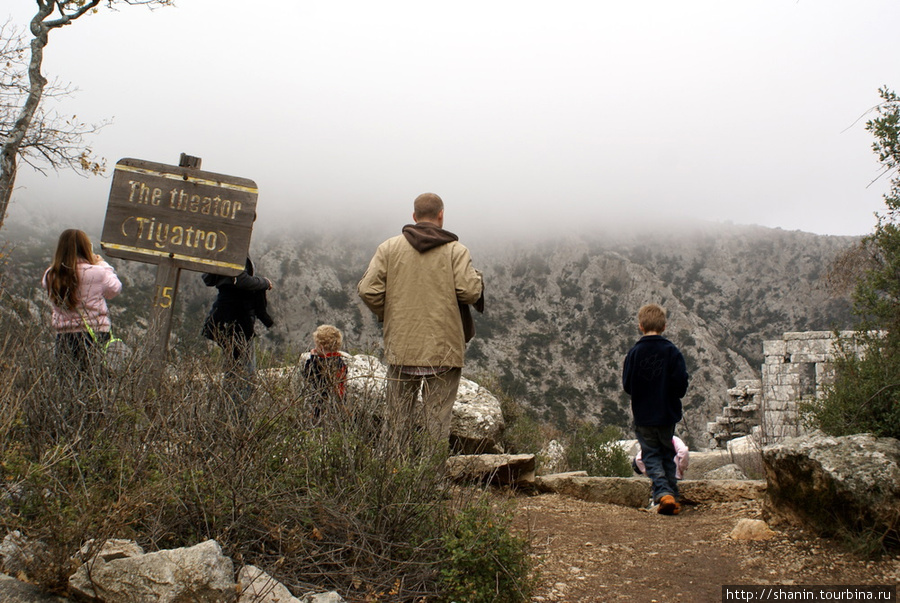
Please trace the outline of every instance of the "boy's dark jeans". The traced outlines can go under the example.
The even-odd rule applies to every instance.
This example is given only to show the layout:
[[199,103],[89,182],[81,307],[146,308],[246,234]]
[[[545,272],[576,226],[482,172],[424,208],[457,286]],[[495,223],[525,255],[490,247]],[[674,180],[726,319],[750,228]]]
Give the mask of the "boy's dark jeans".
[[653,502],[657,504],[664,495],[671,494],[677,499],[678,493],[675,458],[676,454],[673,442],[675,425],[650,426],[635,426],[636,435],[641,448],[642,460],[645,466],[646,474],[651,480],[652,484],[651,488]]

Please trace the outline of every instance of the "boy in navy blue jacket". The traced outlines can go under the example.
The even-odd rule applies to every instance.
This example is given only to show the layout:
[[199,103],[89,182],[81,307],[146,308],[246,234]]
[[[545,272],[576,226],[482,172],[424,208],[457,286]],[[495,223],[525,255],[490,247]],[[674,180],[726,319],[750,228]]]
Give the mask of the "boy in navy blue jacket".
[[676,424],[682,419],[682,399],[686,392],[689,378],[683,356],[676,346],[661,335],[666,327],[666,314],[664,309],[656,304],[649,304],[640,308],[638,315],[639,328],[643,336],[628,353],[625,359],[623,371],[623,385],[625,392],[630,395],[636,433],[647,475],[652,481],[652,496],[660,514],[675,515],[680,512],[673,438]]

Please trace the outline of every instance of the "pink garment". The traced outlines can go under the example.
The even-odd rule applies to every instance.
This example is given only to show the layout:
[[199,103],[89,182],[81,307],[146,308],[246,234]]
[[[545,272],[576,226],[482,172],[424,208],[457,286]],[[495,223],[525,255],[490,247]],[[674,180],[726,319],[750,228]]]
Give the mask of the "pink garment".
[[[689,450],[685,443],[675,435],[673,442],[676,452],[675,460],[676,466],[676,479],[682,479],[684,471],[687,471],[689,462]],[[635,458],[635,463],[640,471],[645,474],[646,470],[641,458],[641,451],[639,449]]]
[[[122,285],[113,268],[101,258],[95,265],[81,260],[76,266],[79,273],[78,307],[71,310],[52,305],[51,325],[57,333],[69,333],[86,331],[85,322],[94,330],[100,332],[110,332],[111,324],[106,300],[113,298],[121,292]],[[42,286],[47,290],[47,272],[45,272],[42,281]]]

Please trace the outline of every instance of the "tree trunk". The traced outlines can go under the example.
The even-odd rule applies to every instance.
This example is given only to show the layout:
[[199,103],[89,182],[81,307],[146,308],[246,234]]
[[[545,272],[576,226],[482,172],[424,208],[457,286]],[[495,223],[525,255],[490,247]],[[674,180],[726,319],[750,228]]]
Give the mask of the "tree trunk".
[[0,151],[0,229],[3,228],[16,178],[18,156],[19,150],[39,106],[47,81],[41,73],[43,50],[47,44],[50,28],[43,21],[53,12],[53,3],[39,3],[39,11],[32,19],[30,27],[33,37],[31,44],[31,59],[29,65],[29,91],[21,111],[7,140]]

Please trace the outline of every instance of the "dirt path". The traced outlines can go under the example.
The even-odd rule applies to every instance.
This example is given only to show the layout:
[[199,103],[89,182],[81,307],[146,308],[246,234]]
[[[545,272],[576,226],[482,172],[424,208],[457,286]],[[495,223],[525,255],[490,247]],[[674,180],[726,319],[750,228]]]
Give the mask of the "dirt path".
[[759,502],[721,503],[686,506],[679,516],[663,516],[627,507],[583,501],[556,494],[517,497],[517,527],[530,533],[541,578],[533,602],[595,602],[604,601],[705,603],[721,601],[721,585],[861,584],[870,585],[896,585],[900,579],[900,555],[873,562],[862,561],[829,540],[820,539],[803,530],[778,528],[775,538],[763,542],[735,541],[728,536],[740,518],[760,519],[761,511]]

